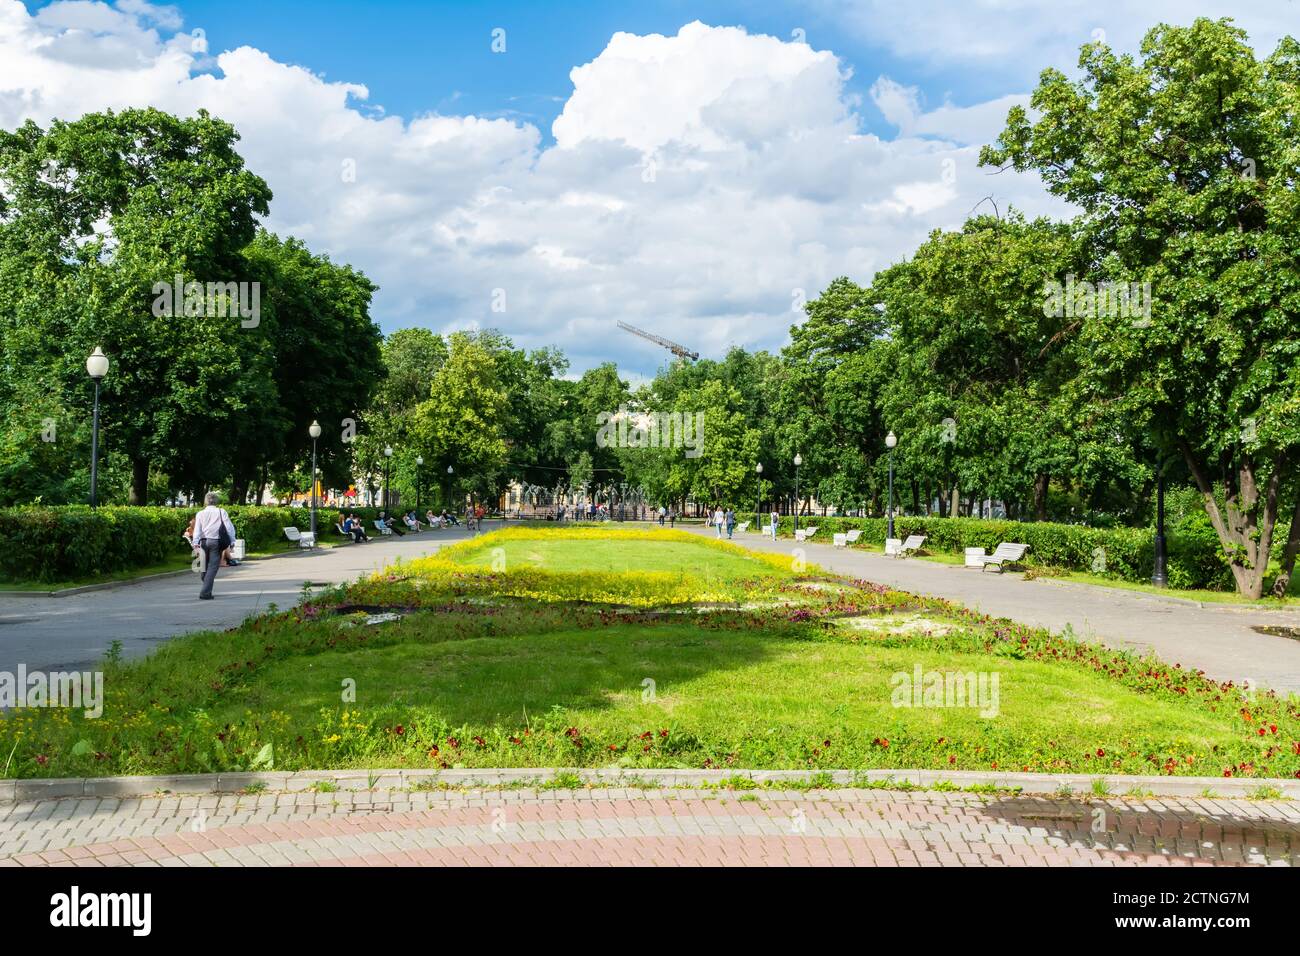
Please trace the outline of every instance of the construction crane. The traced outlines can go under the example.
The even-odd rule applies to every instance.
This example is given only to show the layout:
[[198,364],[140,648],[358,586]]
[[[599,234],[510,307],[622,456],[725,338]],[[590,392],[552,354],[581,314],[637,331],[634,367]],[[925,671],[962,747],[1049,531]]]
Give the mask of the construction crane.
[[691,361],[698,360],[699,353],[691,350],[680,344],[638,328],[620,320],[617,323],[618,327],[655,343],[667,349],[680,358]]

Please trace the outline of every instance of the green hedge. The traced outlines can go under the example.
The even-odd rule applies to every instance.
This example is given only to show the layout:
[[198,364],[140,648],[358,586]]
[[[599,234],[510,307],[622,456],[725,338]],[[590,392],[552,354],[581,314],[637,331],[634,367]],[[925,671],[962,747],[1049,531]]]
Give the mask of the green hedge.
[[[959,554],[967,547],[979,547],[990,551],[1003,541],[1029,544],[1025,564],[1102,574],[1107,577],[1136,582],[1150,581],[1154,557],[1154,530],[1126,528],[1105,529],[1055,523],[932,517],[896,517],[895,536],[901,538],[914,534],[926,536],[925,551]],[[1167,530],[1169,580],[1172,587],[1230,590],[1233,584],[1219,539],[1204,514],[1190,516]],[[800,527],[816,526],[815,541],[829,543],[834,533],[862,528],[863,540],[882,545],[886,535],[886,519],[801,516]],[[793,537],[794,518],[780,518],[777,532]],[[1104,571],[1095,571],[1104,559]]]
[[[93,510],[86,506],[0,508],[0,580],[15,582],[59,582],[152,566],[189,553],[182,534],[198,508],[135,507],[104,506]],[[283,527],[295,526],[305,530],[310,527],[310,509],[295,508],[236,506],[227,508],[239,536],[245,539],[249,552],[270,550],[284,540]],[[338,513],[334,508],[318,510],[318,531],[321,541],[341,538],[332,528]],[[355,513],[369,525],[378,509],[354,508]]]

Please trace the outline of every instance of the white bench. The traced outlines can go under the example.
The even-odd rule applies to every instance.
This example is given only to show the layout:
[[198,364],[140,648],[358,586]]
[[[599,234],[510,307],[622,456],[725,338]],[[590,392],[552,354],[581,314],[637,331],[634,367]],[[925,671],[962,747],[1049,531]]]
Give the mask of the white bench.
[[983,568],[985,560],[989,557],[983,548],[968,548],[964,548],[964,566],[967,568]]
[[297,543],[300,548],[309,549],[315,547],[315,537],[313,533],[309,532],[301,532],[297,527],[284,527],[283,531],[289,541]]
[[746,521],[738,524],[735,529],[737,533],[744,533],[750,525],[750,521]]
[[804,541],[814,536],[819,526],[812,526],[796,531],[795,534],[796,541]]
[[856,529],[843,533],[835,533],[833,536],[833,547],[846,547],[856,542],[860,537],[862,533],[861,529]]
[[384,522],[376,519],[372,522],[375,529],[381,533],[381,535],[390,535],[393,533],[391,529],[386,526]]
[[1028,549],[1028,545],[1021,543],[1004,543],[998,545],[992,554],[985,557],[982,562],[981,571],[992,565],[1002,574],[1005,570],[1005,565],[1017,563],[1022,560]]
[[897,557],[906,557],[908,553],[918,551],[925,540],[927,536],[911,535],[904,542],[897,539],[886,539],[885,554]]

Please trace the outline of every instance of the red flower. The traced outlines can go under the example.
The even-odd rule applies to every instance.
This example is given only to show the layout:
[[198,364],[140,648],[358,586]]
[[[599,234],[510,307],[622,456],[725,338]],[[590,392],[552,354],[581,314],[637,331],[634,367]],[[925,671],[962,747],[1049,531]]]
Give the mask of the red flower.
[[1099,757],[1105,757],[1105,750],[1099,747],[1096,751],[1096,755]]
[[948,760],[950,765],[955,763],[956,759],[955,755],[949,755],[949,756]]
[[404,726],[399,724],[394,728],[394,732],[398,735],[404,735]]

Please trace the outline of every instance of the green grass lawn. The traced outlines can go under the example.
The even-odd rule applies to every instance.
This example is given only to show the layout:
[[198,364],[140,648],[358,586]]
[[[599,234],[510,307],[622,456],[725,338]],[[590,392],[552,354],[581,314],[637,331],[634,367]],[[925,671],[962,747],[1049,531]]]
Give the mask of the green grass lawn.
[[[1104,750],[1131,772],[1142,772],[1149,741],[1159,741],[1162,753],[1207,753],[1217,746],[1231,748],[1240,736],[1230,716],[1189,709],[1181,700],[1159,699],[1085,671],[1042,662],[908,646],[868,647],[842,640],[784,634],[709,632],[688,624],[555,631],[528,636],[447,637],[430,618],[402,623],[406,639],[385,648],[351,650],[307,662],[289,659],[261,670],[212,713],[216,724],[235,723],[247,712],[283,711],[291,727],[312,727],[320,735],[307,746],[313,763],[365,766],[374,759],[375,727],[397,727],[430,748],[441,745],[439,761],[399,748],[394,755],[433,765],[450,758],[458,767],[539,766],[615,763],[632,767],[724,765],[764,768],[815,766],[885,767],[899,765],[985,767],[1000,760],[1004,767],[1047,769],[1053,759]],[[924,670],[999,674],[996,715],[984,718],[976,708],[892,707],[893,675],[911,673],[918,662]],[[365,735],[330,741],[338,726],[319,725],[321,713],[335,709],[344,678],[356,680],[356,708],[371,727]],[[580,727],[581,748],[561,732]],[[448,736],[464,744],[448,758]]]
[[[789,567],[789,558],[753,554],[684,532],[622,529],[543,530],[513,528],[466,542],[353,585],[331,589],[294,611],[265,615],[224,634],[199,634],[168,642],[143,661],[107,663],[104,717],[93,721],[69,710],[16,710],[0,720],[0,749],[9,755],[6,776],[65,776],[281,769],[607,766],[824,769],[922,768],[1275,777],[1300,774],[1300,702],[1265,696],[1255,700],[1181,669],[981,616],[944,602]],[[987,694],[975,703],[897,694],[919,672],[923,685],[968,673]],[[727,598],[693,606],[696,594]]]

